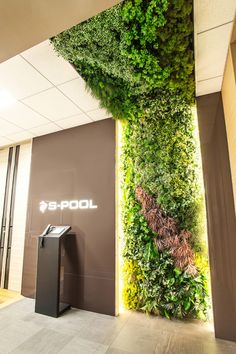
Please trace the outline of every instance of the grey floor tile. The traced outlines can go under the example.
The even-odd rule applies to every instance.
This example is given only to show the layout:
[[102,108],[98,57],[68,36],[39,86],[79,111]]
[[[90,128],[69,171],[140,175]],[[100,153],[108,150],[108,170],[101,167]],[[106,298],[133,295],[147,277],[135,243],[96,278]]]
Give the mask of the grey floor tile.
[[165,318],[161,317],[158,317],[158,321],[156,316],[149,315],[144,313],[132,311],[131,315],[128,320],[127,323],[130,325],[137,325],[141,327],[142,328],[148,328],[152,330],[155,330],[159,331],[163,329],[172,333],[174,332],[172,331],[178,331],[181,327],[181,321],[175,320],[169,320]]
[[64,322],[60,322],[58,321],[57,323],[48,325],[47,328],[49,328],[54,330],[58,332],[66,335],[73,336],[73,337],[79,335],[82,329],[89,325],[86,325],[88,324],[81,321],[77,321],[70,322],[72,321]]
[[108,345],[110,345],[115,338],[123,327],[124,327],[125,323],[120,321],[116,318],[108,318],[100,317],[102,318],[97,318],[92,321],[89,325],[84,327],[78,332],[78,336],[84,339],[89,340],[103,344]]
[[[127,323],[112,343],[110,348],[115,348],[130,352],[132,353],[141,354],[145,353],[146,354],[154,353],[156,348],[157,340],[156,336],[158,332],[138,325],[132,324]],[[163,332],[159,332],[161,336]]]
[[9,324],[4,328],[0,330],[0,353],[4,353],[5,354],[10,352],[29,338],[40,331],[41,327],[36,325],[32,323],[25,323],[24,321],[20,320],[15,320],[15,321],[10,324]]
[[52,354],[56,353],[65,354],[89,354],[93,353],[98,354],[189,354],[236,354],[236,343],[215,339],[213,328],[209,324],[197,321],[187,321],[169,320],[160,317],[150,316],[140,313],[129,311],[116,318],[114,317],[76,309],[72,309],[57,319],[34,313],[34,299],[24,299],[0,310],[0,354],[12,353],[17,354]]
[[224,341],[218,340],[214,341],[216,342],[207,342],[205,345],[205,350],[204,354],[212,353],[215,354],[235,354],[236,352],[236,343]]
[[155,350],[155,354],[165,354],[169,352],[169,346],[171,341],[172,335],[170,332],[166,331],[167,332],[162,332],[156,333],[155,339],[157,340]]
[[25,341],[15,349],[12,353],[17,354],[24,354],[22,353],[29,354],[27,353],[34,354],[55,354],[59,352],[68,342],[72,340],[71,336],[64,335],[48,328],[44,328],[38,332]]
[[27,323],[32,323],[36,325],[39,325],[46,328],[52,326],[57,323],[57,318],[50,317],[45,315],[38,314],[33,312],[29,313],[31,314],[25,314],[22,319]]
[[59,354],[78,354],[76,353],[83,354],[105,354],[108,348],[108,346],[102,344],[76,337],[74,337],[71,341],[66,344],[58,353]]
[[[153,330],[161,330],[163,329],[172,333],[174,332],[178,333],[182,332],[186,333],[190,331],[192,332],[198,330],[200,333],[201,329],[205,334],[209,332],[209,327],[206,323],[198,321],[182,320],[178,320],[174,319],[170,320],[163,317],[159,317],[139,312],[132,311],[128,321],[129,324],[139,325],[139,326],[152,329]],[[213,335],[213,331],[211,334]]]
[[224,341],[215,340],[214,342],[205,340],[199,340],[193,337],[180,334],[173,334],[166,353],[171,354],[228,354],[236,354],[236,344]]
[[119,349],[115,348],[108,348],[108,351],[107,349],[106,354],[133,354],[133,353]]
[[[204,347],[203,343],[194,339],[192,339],[186,336],[184,336],[173,334],[173,335],[170,342],[168,347],[165,353],[170,354],[204,354]],[[210,354],[214,354],[212,353],[207,353]]]

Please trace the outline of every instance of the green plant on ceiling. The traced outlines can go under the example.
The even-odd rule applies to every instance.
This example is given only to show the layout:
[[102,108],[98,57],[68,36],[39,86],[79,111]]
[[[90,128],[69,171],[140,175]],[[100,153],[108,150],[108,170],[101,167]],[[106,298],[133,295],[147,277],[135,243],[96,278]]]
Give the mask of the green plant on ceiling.
[[[125,243],[124,249],[125,269],[125,285],[124,290],[125,302],[128,308],[143,310],[168,317],[205,317],[207,307],[207,288],[205,264],[207,264],[202,236],[203,200],[198,178],[198,167],[196,161],[196,145],[191,105],[194,101],[193,51],[192,44],[192,0],[125,0],[124,2],[60,34],[52,39],[55,50],[73,65],[85,81],[92,94],[100,100],[101,106],[105,108],[116,118],[126,120],[123,124],[122,170],[123,176],[123,203],[122,208]],[[176,228],[193,234],[188,240],[189,246],[194,253],[193,260],[196,271],[191,274],[176,264],[171,247],[163,247],[157,241],[160,230],[151,228],[148,220],[141,212],[142,208],[135,192],[138,186],[158,205],[164,218],[175,220]]]
[[122,18],[122,5],[118,5],[98,15],[91,19],[68,30],[53,38],[52,43],[57,52],[74,65],[76,69],[85,80],[89,89],[91,89],[93,95],[99,99],[102,106],[112,113],[115,118],[122,118],[130,115],[130,112],[136,110],[136,105],[131,102],[136,100],[132,97],[131,88],[135,86],[135,79],[133,73],[133,69],[128,63],[128,58],[122,54],[125,46],[124,37],[126,30],[125,24]]
[[152,0],[148,1],[138,0],[132,0],[125,3],[122,14],[128,29],[125,35],[125,41],[126,45],[124,53],[128,56],[132,65],[135,69],[134,74],[138,81],[144,82],[145,91],[149,90],[167,88],[176,93],[177,91],[191,101],[193,97],[194,89],[193,68],[193,59],[192,36],[193,27],[192,20],[192,0]]
[[100,100],[101,106],[107,109],[112,113],[114,118],[122,118],[139,117],[140,107],[140,94],[145,101],[147,96],[160,94],[161,89],[167,89],[174,93],[178,92],[184,99],[192,102],[194,90],[192,36],[192,22],[191,18],[192,0],[152,0],[148,1],[142,0],[128,0],[98,15],[87,21],[61,33],[52,39],[55,50],[67,60],[72,63],[84,79],[94,95]]

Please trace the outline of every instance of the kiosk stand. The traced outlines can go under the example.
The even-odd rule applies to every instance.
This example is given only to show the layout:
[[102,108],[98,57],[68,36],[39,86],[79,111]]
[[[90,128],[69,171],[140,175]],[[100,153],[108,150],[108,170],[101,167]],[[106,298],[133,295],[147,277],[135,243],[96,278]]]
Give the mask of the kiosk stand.
[[38,237],[38,255],[37,274],[36,293],[35,312],[38,313],[54,317],[58,317],[61,313],[70,308],[71,305],[60,302],[61,260],[61,250],[62,242],[67,233],[71,230],[71,226],[56,226],[48,225],[42,234]]

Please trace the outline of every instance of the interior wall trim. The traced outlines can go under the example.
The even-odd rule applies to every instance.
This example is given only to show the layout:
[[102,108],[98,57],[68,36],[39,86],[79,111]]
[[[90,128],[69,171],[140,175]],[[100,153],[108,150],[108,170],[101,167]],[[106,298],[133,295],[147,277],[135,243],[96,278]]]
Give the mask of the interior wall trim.
[[7,245],[7,251],[5,265],[5,271],[4,288],[8,289],[9,278],[10,262],[11,253],[12,239],[13,228],[14,208],[15,204],[16,186],[18,168],[19,158],[20,149],[20,145],[17,145],[15,151],[13,177],[11,189],[11,194],[10,207],[8,220],[8,224]]
[[1,226],[0,245],[0,287],[2,284],[2,268],[3,264],[4,248],[6,232],[7,220],[7,209],[9,196],[10,182],[11,169],[13,153],[13,147],[11,147],[10,149],[9,147],[8,158],[8,162],[6,178],[5,187],[4,199]]

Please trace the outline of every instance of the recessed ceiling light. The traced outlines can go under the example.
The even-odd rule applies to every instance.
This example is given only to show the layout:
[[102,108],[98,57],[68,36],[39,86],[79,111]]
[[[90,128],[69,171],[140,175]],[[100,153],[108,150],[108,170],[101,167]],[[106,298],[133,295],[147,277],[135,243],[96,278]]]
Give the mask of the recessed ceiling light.
[[4,89],[0,89],[0,108],[4,108],[14,103],[16,100],[11,94],[11,93]]

